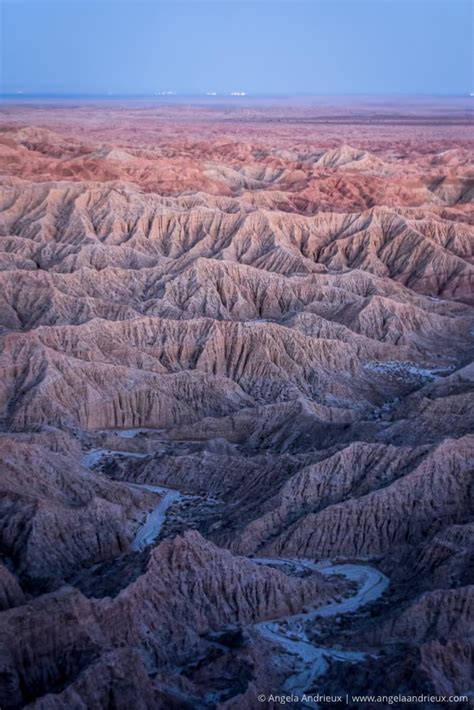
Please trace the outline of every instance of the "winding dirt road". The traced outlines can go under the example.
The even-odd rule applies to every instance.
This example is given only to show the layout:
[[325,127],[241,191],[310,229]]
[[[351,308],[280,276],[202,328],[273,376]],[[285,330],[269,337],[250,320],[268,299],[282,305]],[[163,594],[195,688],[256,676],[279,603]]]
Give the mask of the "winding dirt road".
[[325,673],[328,667],[328,659],[353,662],[362,661],[366,656],[365,652],[335,649],[316,645],[308,639],[305,626],[309,621],[351,613],[379,598],[388,587],[390,581],[383,573],[371,566],[355,564],[333,564],[329,562],[315,563],[308,560],[289,559],[255,558],[254,562],[276,566],[282,565],[295,569],[314,571],[326,575],[341,575],[358,584],[357,592],[351,597],[302,613],[274,620],[257,623],[256,627],[260,634],[268,640],[281,646],[288,652],[298,657],[301,662],[301,669],[286,681],[286,690],[301,695],[309,690],[315,679]]
[[[329,659],[356,663],[364,659],[367,653],[355,650],[348,651],[317,645],[308,638],[305,628],[310,621],[349,614],[378,599],[388,587],[390,581],[382,572],[371,566],[364,564],[333,564],[328,561],[315,563],[310,560],[279,558],[251,558],[254,563],[272,566],[283,566],[292,571],[303,571],[316,572],[326,575],[341,575],[356,583],[358,587],[355,594],[342,600],[301,613],[272,620],[256,623],[255,627],[264,638],[298,658],[301,668],[286,681],[285,688],[288,692],[301,695],[309,691],[315,680],[326,672]],[[161,486],[124,482],[128,487],[155,492],[160,495],[160,502],[147,516],[144,522],[139,528],[131,545],[132,550],[141,551],[157,539],[164,524],[169,507],[184,496],[178,491]],[[150,455],[132,452],[103,449],[93,449],[82,457],[82,465],[89,468],[95,465],[106,455],[116,455],[140,458]]]
[[161,495],[160,503],[148,514],[144,522],[138,530],[135,537],[130,546],[132,551],[141,551],[154,542],[158,537],[165,521],[168,508],[182,497],[182,494],[176,490],[163,487],[144,484],[135,484],[127,483],[129,487],[155,492]]
[[[183,497],[179,491],[162,486],[158,486],[146,484],[140,484],[123,481],[124,484],[133,489],[150,491],[160,495],[159,503],[149,512],[144,521],[137,531],[134,539],[130,545],[130,549],[134,551],[141,551],[154,542],[158,537],[166,518],[166,514],[170,506]],[[81,462],[84,467],[90,468],[98,464],[103,457],[108,456],[118,455],[131,458],[143,458],[150,455],[147,453],[140,453],[109,449],[101,448],[97,448],[89,451],[82,457]]]

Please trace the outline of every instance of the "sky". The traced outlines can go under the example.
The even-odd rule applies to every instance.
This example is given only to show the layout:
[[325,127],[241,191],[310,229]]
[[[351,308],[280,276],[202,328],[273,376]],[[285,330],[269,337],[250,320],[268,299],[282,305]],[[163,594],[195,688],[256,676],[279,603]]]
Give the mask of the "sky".
[[346,94],[467,94],[474,91],[471,0],[20,0],[0,0],[0,93],[51,94],[147,95],[165,91],[189,94],[240,91],[258,95],[291,94],[329,95]]

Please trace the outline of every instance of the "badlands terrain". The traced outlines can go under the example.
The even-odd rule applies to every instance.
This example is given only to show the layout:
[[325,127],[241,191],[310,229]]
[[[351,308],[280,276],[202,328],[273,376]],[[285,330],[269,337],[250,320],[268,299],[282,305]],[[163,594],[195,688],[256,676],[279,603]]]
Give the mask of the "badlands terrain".
[[[278,706],[271,694],[340,694],[351,707],[375,707],[353,694],[466,696],[450,707],[468,707],[474,692],[473,481],[474,281],[473,134],[470,107],[460,102],[305,105],[244,103],[191,105],[183,101],[165,104],[3,105],[0,110],[0,454],[0,707],[4,710],[247,709]],[[445,702],[419,700],[410,707],[442,708]]]

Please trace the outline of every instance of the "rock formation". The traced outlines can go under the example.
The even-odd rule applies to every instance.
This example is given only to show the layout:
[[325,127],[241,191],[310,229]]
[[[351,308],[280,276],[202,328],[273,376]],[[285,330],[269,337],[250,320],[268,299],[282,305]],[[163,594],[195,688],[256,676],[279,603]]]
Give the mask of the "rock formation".
[[[474,226],[471,125],[464,106],[452,110],[381,107],[377,125],[368,106],[352,116],[345,107],[295,107],[189,108],[172,104],[159,106],[34,107],[6,105],[0,115],[0,640],[0,707],[45,710],[96,708],[258,708],[258,694],[283,691],[305,672],[296,650],[303,639],[341,652],[310,677],[308,691],[463,694],[472,690],[473,598]],[[343,601],[362,592],[351,574],[369,565],[391,581],[363,605]],[[264,636],[259,623],[275,618],[275,637]]]

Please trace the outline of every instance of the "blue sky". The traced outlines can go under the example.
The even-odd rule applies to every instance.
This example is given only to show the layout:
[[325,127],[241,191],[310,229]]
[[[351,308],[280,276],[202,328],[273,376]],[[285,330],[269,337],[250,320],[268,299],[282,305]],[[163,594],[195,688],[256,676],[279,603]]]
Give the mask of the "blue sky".
[[243,91],[259,94],[468,94],[472,89],[472,24],[470,0],[256,0],[252,1],[152,0],[0,0],[0,89],[2,93],[115,94],[149,94],[165,90],[188,93]]

